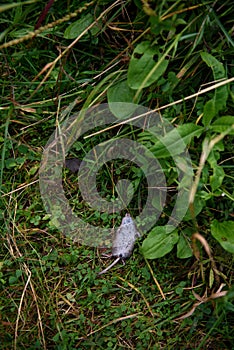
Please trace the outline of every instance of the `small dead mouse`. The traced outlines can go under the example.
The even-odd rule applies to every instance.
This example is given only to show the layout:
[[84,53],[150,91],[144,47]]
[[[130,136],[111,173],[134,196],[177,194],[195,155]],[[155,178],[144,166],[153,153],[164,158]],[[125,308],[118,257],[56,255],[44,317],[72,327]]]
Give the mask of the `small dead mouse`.
[[128,212],[122,220],[122,222],[120,226],[117,230],[114,236],[112,247],[112,255],[113,257],[117,257],[112,264],[102,271],[97,274],[100,275],[106,272],[118,262],[118,261],[123,260],[123,262],[126,258],[130,257],[134,248],[134,245],[137,238],[140,237],[140,233],[138,232],[135,224],[133,220],[130,215]]

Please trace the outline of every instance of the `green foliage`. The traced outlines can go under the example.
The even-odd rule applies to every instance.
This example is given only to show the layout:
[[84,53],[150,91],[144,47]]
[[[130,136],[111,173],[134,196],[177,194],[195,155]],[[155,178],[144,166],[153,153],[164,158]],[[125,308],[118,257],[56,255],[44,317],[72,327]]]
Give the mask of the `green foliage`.
[[191,257],[193,254],[191,247],[190,240],[191,236],[193,232],[192,232],[191,228],[185,228],[185,229],[181,231],[177,245],[177,257],[183,259],[185,259]]
[[233,135],[234,133],[234,128],[232,127],[234,124],[234,116],[224,116],[217,119],[211,124],[210,129],[215,132],[218,133],[220,133],[228,131],[228,134]]
[[203,128],[199,126],[190,123],[186,123],[188,124],[181,125],[174,129],[168,132],[165,136],[161,137],[159,141],[155,141],[154,145],[152,146],[151,150],[157,158],[162,158],[175,156],[185,151],[187,145],[192,141],[195,136],[200,136],[203,130]]
[[[215,90],[215,93],[213,98],[207,102],[206,103],[204,107],[203,123],[206,127],[211,121],[221,110],[225,109],[228,96],[228,90],[227,86],[223,86]],[[219,62],[216,58],[206,52],[201,52],[201,56],[204,62],[212,69],[213,73],[214,79],[218,81],[218,80],[226,78],[226,73],[223,64]]]
[[215,192],[215,190],[219,189],[222,184],[223,180],[225,176],[225,173],[223,168],[217,164],[218,159],[219,161],[220,156],[219,152],[212,151],[209,156],[207,160],[213,172],[211,176],[210,174],[209,181],[212,192]]
[[[45,4],[34,0],[18,2],[11,0],[0,6],[1,16],[0,53],[1,125],[0,129],[1,173],[0,229],[1,233],[0,262],[0,349],[156,349],[160,348],[171,349],[224,349],[233,347],[233,255],[234,251],[233,230],[234,195],[233,190],[233,148],[234,120],[233,87],[229,84],[219,86],[225,79],[233,77],[233,2],[206,2],[164,1],[88,2],[90,7],[78,12],[80,4],[74,1],[55,1],[42,24],[46,28],[35,33],[34,28]],[[164,209],[155,227],[145,234],[136,245],[133,255],[124,266],[118,264],[101,278],[96,275],[108,262],[100,255],[104,250],[82,246],[62,236],[51,216],[44,208],[38,187],[38,171],[43,150],[54,129],[70,115],[90,106],[98,105],[107,101],[113,113],[119,119],[133,114],[134,108],[123,108],[123,102],[136,103],[158,111],[162,117],[152,130],[122,125],[93,136],[87,135],[76,141],[69,151],[69,156],[82,159],[94,146],[109,139],[129,138],[148,148],[159,161],[166,180],[167,190],[158,183],[159,195],[152,200],[155,211],[162,208],[161,193],[167,191]],[[103,166],[97,175],[97,191],[110,202],[119,196],[115,185],[123,178],[130,181],[135,194],[127,209],[135,218],[143,209],[150,189],[144,176],[144,169],[150,168],[145,156],[141,154],[142,170],[136,164],[118,159]],[[104,213],[90,208],[81,196],[76,175],[63,170],[63,187],[71,207],[85,222],[106,228],[118,227],[124,213]],[[173,212],[179,188],[189,194],[195,189],[190,209],[181,196],[177,210],[186,213],[179,224]],[[186,157],[182,156],[187,149],[194,173],[193,184],[181,177],[186,168]],[[201,243],[194,244],[194,232],[200,233],[210,248],[211,258]],[[219,299],[212,299],[215,293],[222,289]],[[57,209],[60,216],[64,215],[59,205]]]
[[225,250],[229,252],[234,254],[234,235],[233,237],[234,222],[232,221],[228,221],[220,222],[216,220],[213,220],[211,226],[211,232],[212,236],[216,239]]
[[[80,35],[83,34],[81,33],[92,24],[94,20],[94,16],[92,14],[88,13],[88,14],[84,16],[76,21],[70,24],[66,29],[64,33],[64,38],[69,39],[74,39]],[[90,31],[90,35],[94,36],[95,35],[98,33],[100,27],[101,26],[97,24],[91,28]],[[83,40],[89,40],[89,36],[87,33]]]
[[158,226],[153,229],[149,234],[147,238],[147,239],[144,240],[142,247],[142,253],[144,254],[145,258],[151,259],[160,258],[171,251],[176,243],[177,243],[179,238],[178,235],[178,231],[173,228],[175,227],[167,225],[169,226],[161,226],[163,227]]
[[[134,98],[135,94],[134,90],[129,87],[126,80],[119,82],[113,86],[108,89],[107,93],[108,103],[109,103],[111,112],[118,118],[121,119],[131,116],[135,109],[135,107],[130,105],[130,103],[134,103]],[[126,111],[126,103],[129,103],[129,106]],[[121,103],[125,103],[124,105]]]
[[129,64],[128,73],[128,84],[130,88],[135,89],[141,89],[149,86],[160,78],[166,70],[168,65],[168,61],[161,57],[157,47],[153,47],[151,43],[147,41],[144,41],[137,45],[133,53]]

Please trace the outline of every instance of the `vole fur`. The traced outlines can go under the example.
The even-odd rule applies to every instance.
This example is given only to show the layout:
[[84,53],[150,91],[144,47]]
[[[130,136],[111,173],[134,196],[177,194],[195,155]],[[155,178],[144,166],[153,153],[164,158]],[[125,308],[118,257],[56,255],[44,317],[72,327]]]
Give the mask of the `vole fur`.
[[135,224],[133,220],[130,215],[128,212],[122,220],[122,222],[120,226],[115,233],[112,245],[112,255],[113,257],[117,257],[112,264],[107,267],[107,268],[100,272],[99,272],[98,276],[106,272],[112,267],[120,260],[124,261],[126,258],[130,257],[134,248],[134,245],[137,238],[140,237],[140,233],[138,232]]

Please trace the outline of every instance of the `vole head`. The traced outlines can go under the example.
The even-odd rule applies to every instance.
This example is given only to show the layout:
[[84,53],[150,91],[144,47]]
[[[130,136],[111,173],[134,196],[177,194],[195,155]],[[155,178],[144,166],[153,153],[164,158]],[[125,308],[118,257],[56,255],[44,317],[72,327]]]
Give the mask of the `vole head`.
[[128,212],[122,220],[121,226],[124,225],[133,223],[133,221],[129,213]]

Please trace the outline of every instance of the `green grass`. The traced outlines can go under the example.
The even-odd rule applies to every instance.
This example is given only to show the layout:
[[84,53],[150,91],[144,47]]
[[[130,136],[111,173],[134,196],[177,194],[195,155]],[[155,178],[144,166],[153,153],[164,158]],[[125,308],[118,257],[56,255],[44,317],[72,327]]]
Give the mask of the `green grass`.
[[[0,349],[6,349],[218,349],[230,349],[234,347],[233,316],[233,244],[232,231],[234,202],[233,177],[233,25],[232,17],[234,6],[230,0],[222,2],[204,2],[164,1],[160,2],[134,1],[119,2],[98,1],[81,11],[81,3],[55,1],[36,36],[26,34],[33,32],[44,6],[37,1],[21,2],[8,1],[9,9],[0,5],[1,13],[0,57],[1,173],[0,230],[1,234],[0,265]],[[181,222],[174,233],[178,239],[167,255],[162,248],[160,258],[157,236],[153,241],[153,251],[148,249],[150,233],[146,233],[137,243],[132,257],[123,266],[119,264],[101,277],[96,274],[111,262],[102,256],[108,249],[90,247],[73,241],[54,225],[44,207],[39,188],[39,170],[43,151],[56,126],[60,125],[70,115],[90,106],[117,101],[134,102],[152,109],[160,108],[161,115],[183,134],[194,172],[194,181],[190,189],[191,210]],[[63,186],[70,205],[83,221],[95,226],[107,228],[118,227],[125,212],[129,211],[134,218],[139,215],[147,199],[147,182],[143,171],[133,162],[117,159],[102,166],[97,176],[97,187],[101,196],[113,201],[119,196],[114,185],[123,178],[132,182],[135,192],[127,208],[118,213],[103,213],[90,207],[82,198],[76,176],[67,170],[63,170]],[[121,125],[89,138],[83,137],[103,128],[95,128],[76,141],[68,154],[82,158],[95,146],[108,139],[119,140],[126,138],[144,145],[158,158],[168,186],[165,206],[156,227],[165,226],[175,203],[178,181],[176,165],[158,139],[146,130],[129,125]],[[143,57],[145,61],[142,70],[140,61]],[[166,247],[166,235],[161,246]],[[63,18],[72,12],[77,15]],[[139,53],[142,44],[145,51]],[[87,31],[87,25],[94,25]],[[224,85],[216,88],[224,80]],[[183,246],[183,252],[177,252]]]

